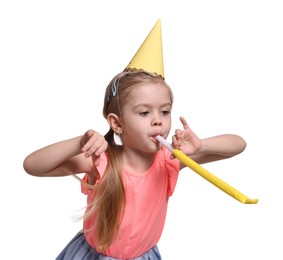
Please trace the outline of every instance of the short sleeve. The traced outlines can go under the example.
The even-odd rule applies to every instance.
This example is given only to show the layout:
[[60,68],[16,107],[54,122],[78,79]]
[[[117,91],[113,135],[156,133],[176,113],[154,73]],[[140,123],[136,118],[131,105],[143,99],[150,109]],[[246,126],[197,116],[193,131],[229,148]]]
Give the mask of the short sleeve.
[[164,148],[163,149],[163,156],[165,164],[165,168],[168,178],[168,196],[172,196],[176,186],[179,173],[180,169],[180,164],[178,159],[172,159],[170,158],[171,154],[171,152]]

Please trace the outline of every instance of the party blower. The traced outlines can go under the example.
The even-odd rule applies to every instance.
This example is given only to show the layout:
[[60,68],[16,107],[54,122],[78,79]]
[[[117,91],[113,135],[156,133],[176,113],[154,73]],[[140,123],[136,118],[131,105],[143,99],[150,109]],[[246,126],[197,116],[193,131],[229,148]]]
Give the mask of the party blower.
[[258,201],[258,199],[251,199],[246,196],[231,186],[212,174],[190,158],[181,151],[177,149],[174,149],[164,138],[160,136],[156,136],[156,139],[169,150],[171,151],[174,156],[178,159],[185,165],[190,168],[201,176],[208,181],[235,199],[245,204],[256,204]]

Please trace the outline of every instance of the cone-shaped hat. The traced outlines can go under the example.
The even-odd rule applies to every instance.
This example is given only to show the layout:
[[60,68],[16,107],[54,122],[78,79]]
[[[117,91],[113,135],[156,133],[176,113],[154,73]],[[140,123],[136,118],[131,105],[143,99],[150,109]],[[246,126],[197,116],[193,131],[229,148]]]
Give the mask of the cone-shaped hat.
[[146,71],[156,73],[164,78],[163,52],[162,45],[161,24],[160,20],[158,20],[151,31],[146,38],[132,59],[126,69],[142,69]]

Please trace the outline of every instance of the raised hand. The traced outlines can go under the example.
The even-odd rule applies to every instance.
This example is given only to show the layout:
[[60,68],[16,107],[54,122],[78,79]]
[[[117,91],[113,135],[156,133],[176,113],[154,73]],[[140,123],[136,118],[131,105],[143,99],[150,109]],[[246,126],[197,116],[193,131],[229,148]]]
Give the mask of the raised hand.
[[183,126],[183,130],[179,129],[175,129],[175,135],[173,135],[172,140],[172,146],[175,148],[180,150],[186,154],[189,155],[197,154],[201,147],[201,142],[199,138],[197,136],[190,128],[186,121],[183,117],[180,117],[180,120]]

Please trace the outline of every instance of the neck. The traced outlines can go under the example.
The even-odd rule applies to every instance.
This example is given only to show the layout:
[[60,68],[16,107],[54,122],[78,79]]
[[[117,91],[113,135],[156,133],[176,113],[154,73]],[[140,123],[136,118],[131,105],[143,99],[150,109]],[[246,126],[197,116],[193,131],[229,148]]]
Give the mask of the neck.
[[154,160],[155,156],[156,153],[144,153],[140,151],[134,151],[129,149],[125,149],[123,155],[123,160],[124,168],[129,171],[137,173],[143,173],[148,170],[151,166]]

